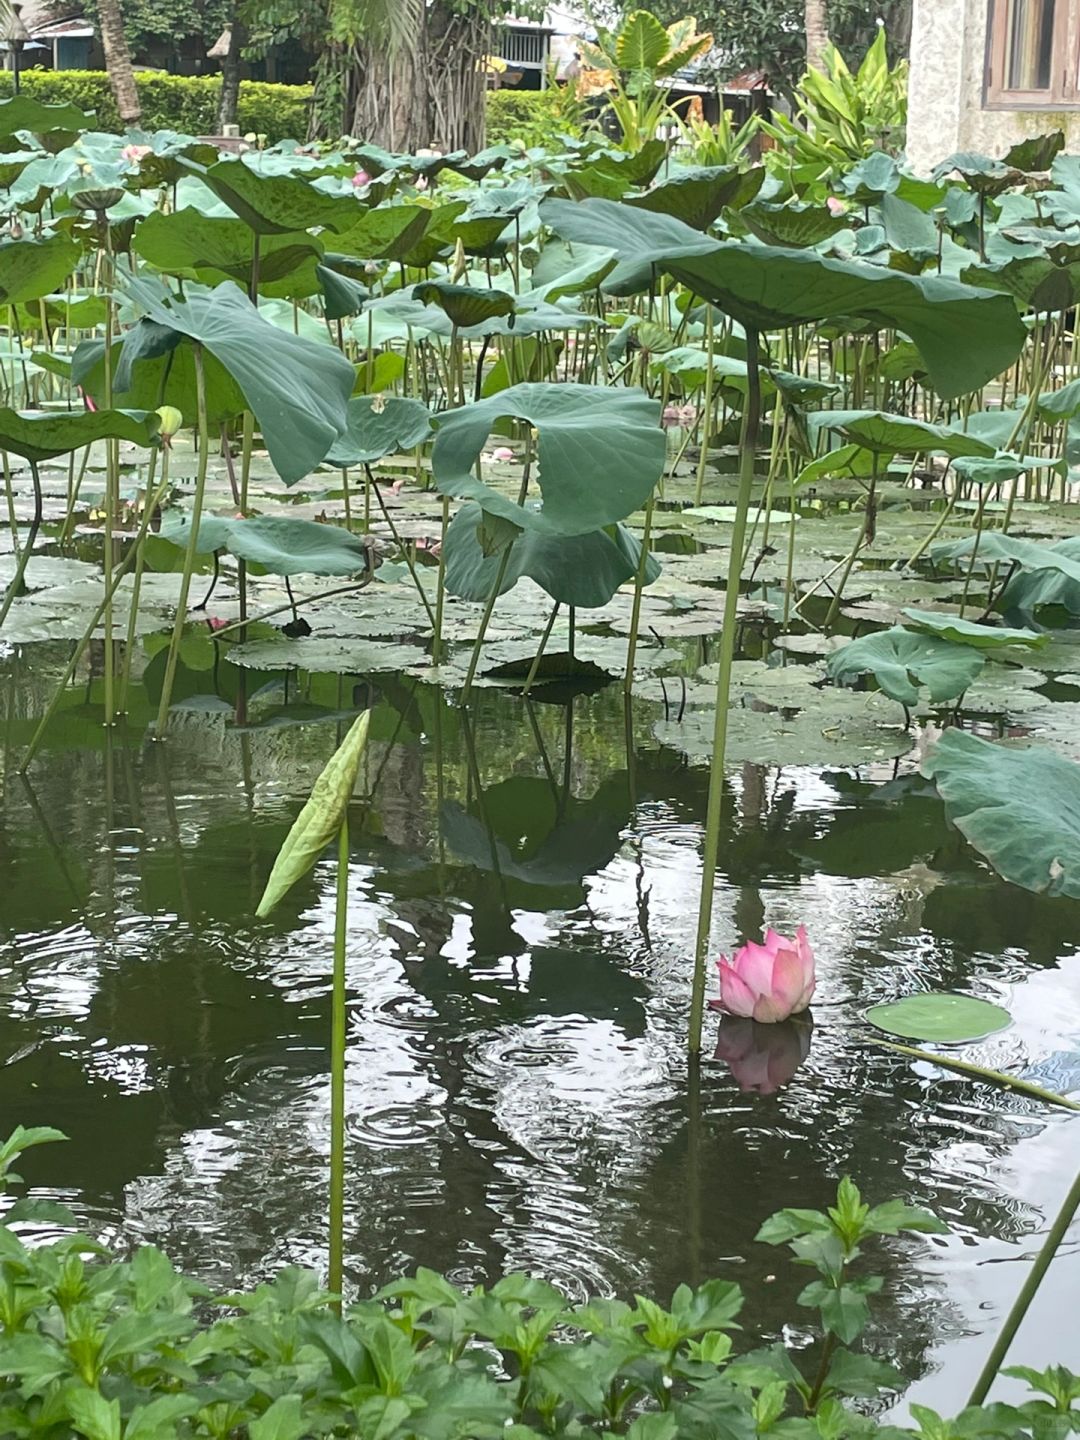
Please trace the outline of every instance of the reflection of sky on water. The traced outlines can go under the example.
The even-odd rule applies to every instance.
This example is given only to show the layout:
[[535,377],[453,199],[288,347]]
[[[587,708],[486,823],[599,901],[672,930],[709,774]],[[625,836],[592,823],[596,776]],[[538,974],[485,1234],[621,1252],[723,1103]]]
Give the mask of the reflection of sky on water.
[[[950,1239],[887,1244],[882,1319],[910,1369],[930,1365],[912,1397],[948,1409],[961,1401],[1036,1239],[1073,1177],[1066,1119],[866,1045],[858,1018],[867,1005],[919,988],[964,986],[1011,1006],[1018,1025],[977,1048],[987,1065],[1028,1065],[1043,1084],[1075,1085],[1080,985],[1071,909],[1019,896],[980,871],[945,828],[935,803],[906,782],[881,791],[807,771],[737,773],[722,844],[713,951],[727,950],[767,923],[786,933],[805,922],[820,961],[810,1052],[777,1094],[748,1094],[725,1062],[705,1061],[695,1109],[683,1053],[706,777],[639,749],[632,807],[620,739],[602,744],[610,699],[579,700],[568,802],[562,799],[561,712],[540,713],[552,760],[550,801],[528,778],[547,774],[518,731],[514,702],[485,701],[478,746],[489,821],[499,829],[493,862],[456,729],[443,776],[468,862],[434,843],[437,802],[430,737],[393,750],[372,819],[356,818],[350,871],[347,1250],[351,1279],[361,1291],[417,1264],[436,1265],[468,1283],[514,1267],[544,1273],[570,1290],[670,1292],[676,1283],[723,1273],[748,1285],[750,1336],[803,1320],[793,1301],[805,1278],[752,1239],[762,1219],[782,1204],[821,1206],[846,1172],[876,1201],[895,1194],[933,1206],[955,1229]],[[333,921],[333,866],[325,860],[269,926],[253,923],[250,912],[296,804],[333,744],[333,729],[277,731],[267,751],[225,735],[201,752],[189,722],[182,747],[114,756],[64,754],[34,779],[48,839],[18,784],[9,780],[0,812],[0,837],[12,881],[0,918],[0,1062],[6,1061],[0,1123],[59,1123],[73,1143],[35,1161],[32,1176],[45,1188],[75,1190],[75,1206],[109,1235],[162,1242],[178,1262],[221,1284],[256,1277],[288,1261],[321,1264],[325,1249],[328,987]],[[1058,1337],[1054,1309],[1076,1277],[1074,1252],[1059,1264],[1015,1352],[1042,1363]],[[708,1017],[707,1054],[720,1021]]]

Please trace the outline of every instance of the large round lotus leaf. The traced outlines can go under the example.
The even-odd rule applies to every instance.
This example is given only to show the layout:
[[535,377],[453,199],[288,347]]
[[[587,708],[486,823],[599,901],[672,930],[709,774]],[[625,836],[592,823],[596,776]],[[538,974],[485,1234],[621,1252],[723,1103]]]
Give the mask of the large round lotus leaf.
[[0,301],[8,305],[23,303],[40,298],[60,288],[74,269],[80,257],[80,248],[75,241],[58,233],[44,240],[28,240],[10,241],[0,246]]
[[285,516],[261,516],[234,521],[228,528],[225,543],[230,553],[245,561],[258,563],[273,574],[351,575],[366,570],[369,562],[367,549],[362,539],[337,526]]
[[866,1013],[866,1019],[877,1028],[893,1035],[942,1044],[958,1044],[982,1039],[1007,1027],[1012,1022],[1009,1013],[999,1006],[968,996],[938,993],[923,993],[905,997],[898,1001],[872,1007]]
[[823,429],[834,430],[842,434],[850,441],[878,454],[911,456],[923,453],[941,453],[954,457],[963,456],[994,457],[994,446],[979,438],[944,426],[930,424],[904,415],[897,415],[875,410],[819,411],[807,419],[811,430],[815,435]]
[[326,463],[343,467],[375,462],[390,454],[415,447],[427,440],[431,427],[431,418],[426,406],[420,400],[404,397],[387,397],[378,399],[373,395],[359,395],[349,400],[347,408],[348,422],[346,432],[335,441],[326,458]]
[[925,687],[932,702],[945,703],[961,695],[981,672],[985,663],[984,657],[972,647],[897,627],[860,637],[829,657],[827,667],[829,679],[838,684],[853,684],[861,675],[872,674],[883,692],[899,703],[910,706],[918,703],[920,687]]
[[[552,537],[585,534],[626,518],[645,503],[664,470],[667,443],[659,424],[659,405],[639,390],[588,385],[524,383],[481,401],[443,413],[439,418],[432,460],[436,485],[443,494],[476,500],[486,511],[523,528]],[[544,509],[530,511],[476,479],[472,471],[496,421],[511,416],[529,421],[538,431],[538,479]]]
[[1032,892],[1080,898],[1080,765],[1043,749],[1005,747],[952,728],[945,732],[924,764],[923,771],[935,781],[950,820],[1003,878]]
[[445,281],[428,281],[415,286],[412,291],[412,297],[424,305],[435,305],[444,311],[453,324],[459,328],[469,328],[499,316],[511,315],[516,307],[514,295],[498,289],[483,289],[453,284]]

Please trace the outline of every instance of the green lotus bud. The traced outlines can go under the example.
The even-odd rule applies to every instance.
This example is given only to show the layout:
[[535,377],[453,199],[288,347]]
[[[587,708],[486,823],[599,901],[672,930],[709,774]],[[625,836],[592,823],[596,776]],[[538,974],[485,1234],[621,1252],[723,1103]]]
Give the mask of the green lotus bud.
[[159,433],[164,439],[168,440],[179,431],[183,423],[183,418],[180,410],[170,404],[158,408],[156,412],[160,419]]

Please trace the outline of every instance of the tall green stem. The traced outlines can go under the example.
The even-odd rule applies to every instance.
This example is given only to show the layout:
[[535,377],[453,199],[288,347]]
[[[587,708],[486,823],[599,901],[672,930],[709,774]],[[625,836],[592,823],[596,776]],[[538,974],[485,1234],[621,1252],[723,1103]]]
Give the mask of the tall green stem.
[[[328,1289],[340,1297],[343,1285],[344,1223],[346,1003],[346,948],[348,897],[349,836],[347,814],[339,829],[333,972],[331,1034],[331,1120]],[[340,1300],[335,1305],[340,1314]]]
[[996,1376],[1060,1245],[1080,1205],[1080,1173],[1078,1173],[1022,1287],[1000,1331],[975,1385],[968,1402],[971,1407],[983,1404]]
[[195,344],[194,349],[199,437],[199,451],[196,486],[174,626],[170,644],[155,730],[155,738],[164,740],[167,730],[169,708],[181,642],[186,621],[191,578],[197,557],[197,547],[208,465],[208,433],[204,368],[201,345]]
[[731,670],[733,664],[743,550],[754,475],[761,404],[757,330],[745,328],[748,390],[742,428],[738,494],[730,550],[716,693],[716,708],[704,844],[702,880],[695,950],[688,1050],[693,1055],[701,1052],[704,1005],[706,956],[710,932],[724,783],[724,769]]

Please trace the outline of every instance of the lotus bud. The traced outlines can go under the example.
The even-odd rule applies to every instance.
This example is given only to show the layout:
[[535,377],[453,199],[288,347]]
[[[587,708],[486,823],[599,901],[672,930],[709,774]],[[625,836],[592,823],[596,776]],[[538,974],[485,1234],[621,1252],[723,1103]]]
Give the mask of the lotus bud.
[[371,177],[365,170],[361,169],[353,175],[351,183],[354,188],[358,189],[363,188],[371,183]]
[[160,420],[159,433],[163,440],[167,442],[179,431],[183,424],[183,416],[179,409],[170,405],[160,406],[156,412]]
[[508,447],[497,447],[492,452],[491,458],[495,462],[504,463],[513,461],[514,457],[514,451]]
[[720,999],[710,1002],[712,1008],[765,1023],[778,1023],[808,1008],[815,989],[815,959],[804,928],[800,925],[793,940],[768,929],[763,944],[748,942],[729,959],[722,955],[718,962],[721,990]]
[[422,192],[428,190],[428,181],[426,177],[421,175],[416,178],[414,182],[414,188],[418,191]]

